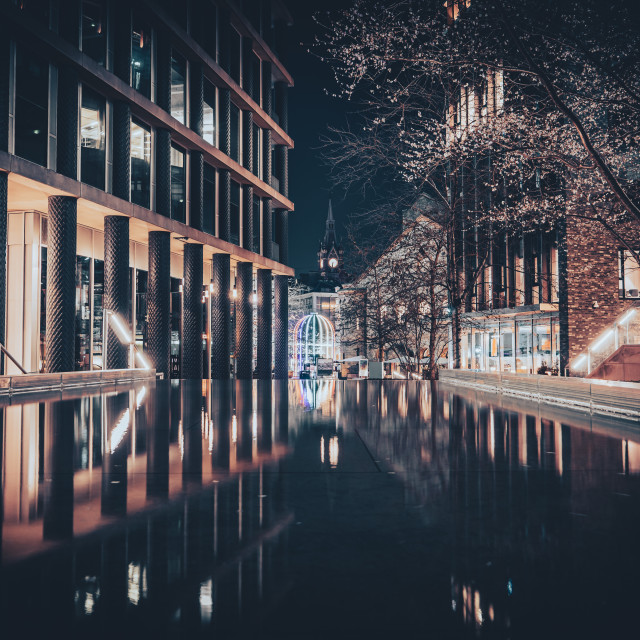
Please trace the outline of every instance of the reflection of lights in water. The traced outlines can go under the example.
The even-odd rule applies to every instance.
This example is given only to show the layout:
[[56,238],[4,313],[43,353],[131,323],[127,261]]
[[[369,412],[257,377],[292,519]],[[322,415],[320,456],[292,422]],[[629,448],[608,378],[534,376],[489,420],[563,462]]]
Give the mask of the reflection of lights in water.
[[455,599],[452,599],[451,604],[452,611],[455,612],[457,607],[457,603]]
[[200,588],[199,600],[200,608],[201,622],[205,624],[211,621],[213,610],[213,587],[212,580],[209,579],[205,582],[201,583]]
[[213,435],[214,437],[213,428],[213,420],[209,420],[208,444],[208,449],[209,453],[212,453],[213,449]]
[[489,618],[492,623],[494,620],[494,615],[495,617],[493,605],[489,604],[489,610],[488,608]]
[[321,407],[328,401],[332,399],[335,393],[335,380],[330,379],[326,380],[311,381],[307,380],[298,380],[298,390],[300,398],[301,406],[307,409],[313,409]]
[[94,597],[92,593],[88,593],[86,594],[85,603],[85,611],[84,611],[86,615],[92,615],[94,611],[95,603]]
[[483,623],[483,615],[482,610],[480,606],[480,594],[477,590],[474,593],[474,608],[475,618],[477,625],[481,626]]
[[513,591],[513,585],[511,580],[508,580],[507,587],[507,591],[509,595],[512,595]]
[[136,397],[136,409],[140,409],[141,407],[147,391],[146,386],[143,386],[139,391]]
[[140,598],[140,584],[141,572],[139,564],[131,563],[128,566],[128,600],[134,605],[138,605]]
[[130,410],[127,408],[118,422],[112,431],[110,442],[110,452],[113,454],[124,437],[129,426]]
[[182,420],[180,420],[178,425],[179,429],[179,442],[180,454],[182,460],[184,457],[184,437]]
[[232,420],[232,443],[237,443],[237,419],[236,415],[233,415]]
[[334,436],[330,439],[329,446],[329,461],[332,468],[336,467],[338,463],[339,448],[338,437]]
[[252,434],[253,440],[257,440],[257,412],[254,412],[252,416]]
[[325,437],[321,436],[320,447],[320,453],[321,463],[324,464],[325,460],[325,454],[324,450],[325,446],[324,442],[324,438]]

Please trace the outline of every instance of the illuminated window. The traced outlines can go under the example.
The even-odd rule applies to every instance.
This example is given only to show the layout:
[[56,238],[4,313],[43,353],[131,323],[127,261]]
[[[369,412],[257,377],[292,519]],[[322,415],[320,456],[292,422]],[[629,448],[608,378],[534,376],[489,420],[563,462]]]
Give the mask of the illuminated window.
[[81,181],[101,189],[105,189],[105,113],[106,103],[103,97],[83,86],[82,93],[81,124]]
[[619,298],[640,298],[640,266],[632,254],[629,250],[621,249],[619,253]]

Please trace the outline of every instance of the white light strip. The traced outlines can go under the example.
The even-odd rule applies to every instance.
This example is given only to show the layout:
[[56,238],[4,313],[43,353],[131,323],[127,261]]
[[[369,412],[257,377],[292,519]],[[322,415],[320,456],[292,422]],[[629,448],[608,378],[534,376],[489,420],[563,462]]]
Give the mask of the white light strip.
[[597,351],[601,347],[612,337],[614,332],[613,329],[608,329],[591,347],[591,351]]

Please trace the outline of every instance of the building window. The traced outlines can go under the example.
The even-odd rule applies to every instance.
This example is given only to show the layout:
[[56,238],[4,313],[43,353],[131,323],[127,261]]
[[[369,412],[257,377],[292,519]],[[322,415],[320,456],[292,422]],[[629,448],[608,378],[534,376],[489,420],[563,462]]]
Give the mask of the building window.
[[132,67],[131,78],[131,86],[147,98],[151,99],[151,29],[149,25],[142,21],[135,10],[133,14],[132,31],[132,41],[131,45],[132,49],[131,62]]
[[205,163],[203,175],[203,230],[211,235],[215,235],[215,190],[216,170],[210,165]]
[[151,155],[151,133],[149,128],[132,120],[131,125],[131,202],[150,209],[150,177]]
[[179,54],[174,51],[172,56],[171,77],[171,108],[170,112],[173,117],[183,124],[186,124],[185,119],[186,83],[186,60]]
[[83,0],[82,5],[82,51],[101,65],[105,66],[106,52],[106,13],[104,1],[99,0]]
[[216,111],[215,107],[216,103],[216,90],[214,85],[205,80],[204,85],[203,116],[203,139],[212,145],[216,146]]
[[185,205],[186,195],[185,162],[185,152],[172,145],[171,150],[171,218],[183,223],[186,222],[186,209]]
[[104,191],[105,185],[105,118],[106,100],[101,96],[83,85],[82,92],[81,125],[81,181]]
[[15,154],[21,157],[43,166],[47,166],[48,102],[49,85],[48,80],[48,64],[18,46],[16,58],[16,94],[15,117]]
[[234,244],[239,245],[240,229],[240,185],[236,182],[232,180],[231,185],[230,212],[230,226],[231,230],[230,237],[230,241]]
[[239,141],[240,119],[240,109],[235,105],[231,103],[230,116],[231,125],[230,130],[231,135],[230,140],[230,144],[231,158],[237,162],[239,162]]
[[619,296],[624,299],[633,298],[640,298],[640,266],[631,252],[625,249],[621,249],[619,253]]

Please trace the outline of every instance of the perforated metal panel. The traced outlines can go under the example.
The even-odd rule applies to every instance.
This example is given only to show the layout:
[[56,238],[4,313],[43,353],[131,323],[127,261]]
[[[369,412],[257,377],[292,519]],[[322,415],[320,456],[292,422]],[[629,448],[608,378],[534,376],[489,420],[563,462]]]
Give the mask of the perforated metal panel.
[[230,241],[231,219],[231,179],[229,170],[220,170],[218,174],[219,178],[219,226],[218,231],[219,238],[226,241]]
[[288,276],[276,275],[273,280],[274,292],[274,326],[273,330],[274,338],[274,379],[281,380],[288,378]]
[[169,217],[171,212],[171,135],[169,130],[163,129],[157,129],[155,142],[156,144],[156,211],[161,214]]
[[288,131],[288,86],[286,82],[277,82],[275,85],[276,98],[279,114],[279,123],[281,127],[285,132]]
[[220,150],[228,156],[231,156],[231,104],[230,89],[219,89],[218,95],[219,97],[219,138]]
[[[106,216],[104,222],[104,308],[117,314],[121,322],[128,324],[129,320],[130,294],[129,281],[129,218],[122,216]],[[122,343],[114,329],[112,321],[110,322],[107,349],[107,360],[106,365],[108,369],[123,369],[128,367],[128,346]]]
[[271,185],[271,177],[273,172],[272,161],[272,134],[271,130],[265,129],[263,131],[263,179],[267,184]]
[[276,209],[276,218],[275,222],[276,226],[276,241],[279,246],[279,262],[283,264],[288,264],[288,211],[284,209]]
[[157,47],[156,72],[156,102],[161,109],[170,112],[171,100],[171,39],[169,33],[161,29],[157,33],[156,37]]
[[51,196],[48,200],[48,235],[46,301],[46,342],[45,367],[47,372],[54,373],[74,370],[75,338],[75,284],[77,217],[77,203],[75,198],[67,196]]
[[182,309],[181,366],[181,377],[187,379],[202,379],[203,366],[202,361],[203,354],[202,341],[203,323],[202,300],[203,274],[203,245],[190,243],[184,246],[183,296]]
[[253,308],[252,304],[253,284],[253,264],[249,262],[241,262],[237,264],[236,281],[237,296],[235,302],[236,336],[236,379],[241,380],[252,380],[253,334]]
[[273,232],[273,209],[272,200],[269,198],[263,198],[263,212],[262,214],[263,218],[262,225],[263,235],[262,239],[263,251],[263,256],[270,259],[273,259],[273,246],[272,242]]
[[249,185],[242,185],[242,192],[243,201],[242,212],[242,246],[250,251],[254,251],[253,235],[254,231],[253,226],[253,187]]
[[190,157],[191,161],[190,168],[191,183],[190,198],[190,226],[198,230],[202,230],[203,224],[203,192],[204,170],[204,161],[202,152],[198,151],[190,151]]
[[267,61],[263,61],[262,66],[262,89],[263,109],[267,115],[271,117],[273,109],[272,106],[272,95],[271,91],[272,85],[272,63]]
[[281,193],[288,199],[288,148],[284,145],[275,145],[275,174],[279,181],[280,194]]
[[148,355],[157,372],[162,372],[168,379],[170,367],[170,233],[163,231],[151,231],[149,235],[149,249],[148,254],[149,260],[147,300],[148,325],[147,329],[148,341]]
[[270,380],[272,376],[272,271],[264,268],[257,270],[257,327],[257,362],[256,366],[258,378],[262,380]]
[[211,306],[211,378],[218,380],[228,380],[230,373],[231,327],[230,302],[230,256],[226,254],[213,254],[212,259],[212,290],[210,294]]
[[191,60],[190,65],[190,80],[191,116],[190,125],[192,130],[200,136],[203,134],[203,111],[204,89],[204,77],[202,64]]

